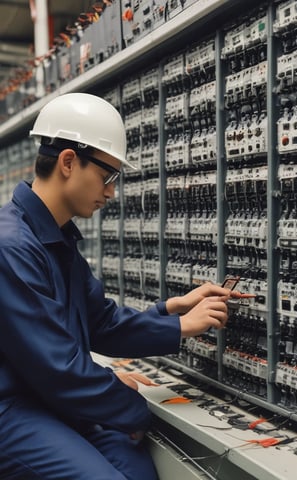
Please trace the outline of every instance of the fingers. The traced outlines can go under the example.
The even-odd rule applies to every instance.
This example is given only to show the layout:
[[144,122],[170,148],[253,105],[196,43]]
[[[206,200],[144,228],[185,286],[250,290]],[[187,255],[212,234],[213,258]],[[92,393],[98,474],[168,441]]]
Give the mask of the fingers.
[[[202,305],[202,303],[206,305],[209,303],[211,306],[211,308],[217,309],[222,310],[220,309],[227,310],[227,306],[226,304],[230,297],[230,293],[226,295],[205,297],[201,302]],[[213,305],[216,304],[216,306]]]
[[116,376],[126,385],[135,390],[138,391],[138,385],[136,381],[134,381],[132,377],[126,372],[115,372]]
[[171,313],[185,314],[201,302],[204,298],[216,296],[220,297],[221,300],[226,301],[230,298],[231,289],[222,288],[221,286],[206,282],[201,286],[192,290],[183,296],[179,297],[175,297],[167,299],[166,306],[168,313],[173,314]]
[[129,372],[129,376],[132,378],[136,381],[141,383],[147,386],[157,386],[159,385],[153,382],[147,377],[139,373],[135,372]]
[[209,317],[208,322],[210,327],[212,327],[216,329],[221,329],[225,327],[227,323],[228,318],[227,317],[227,312],[220,311],[216,310],[209,310],[209,314],[208,312]]
[[227,322],[228,318],[228,308],[226,302],[230,296],[226,296],[224,301],[222,297],[210,297],[206,298],[203,302],[204,302],[207,308],[208,321],[211,326],[217,329],[224,328]]
[[139,373],[135,372],[127,372],[117,371],[119,372],[115,372],[115,373],[120,380],[125,384],[131,388],[137,391],[138,391],[138,383],[141,383],[147,386],[159,386],[159,385],[153,382],[147,377]]
[[230,294],[231,290],[227,288],[222,287],[219,285],[214,284],[210,283],[207,283],[202,286],[200,291],[201,291],[203,287],[203,293],[205,297],[210,296],[230,296]]
[[220,329],[224,328],[227,322],[228,314],[227,300],[231,297],[227,296],[220,296],[206,297],[197,305],[186,314],[182,316],[180,316],[181,330],[182,337],[196,336],[202,334],[210,328]]
[[257,296],[256,294],[246,293],[242,293],[238,291],[232,291],[230,294],[231,298],[241,299],[242,298],[256,298]]

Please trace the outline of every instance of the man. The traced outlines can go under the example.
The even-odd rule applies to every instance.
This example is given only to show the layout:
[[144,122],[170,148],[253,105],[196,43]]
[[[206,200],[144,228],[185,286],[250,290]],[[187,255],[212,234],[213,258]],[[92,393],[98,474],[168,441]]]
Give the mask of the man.
[[32,184],[22,182],[16,187],[11,201],[0,210],[0,476],[6,480],[62,479],[70,480],[153,480],[157,478],[150,456],[145,451],[141,440],[150,423],[150,415],[145,399],[137,392],[137,380],[148,384],[148,379],[132,374],[116,373],[93,362],[89,351],[111,356],[136,357],[173,353],[178,351],[181,337],[198,335],[211,327],[222,329],[227,321],[227,302],[231,291],[208,283],[184,296],[172,298],[153,306],[144,313],[128,307],[118,307],[112,300],[105,298],[101,282],[93,277],[87,263],[77,251],[77,241],[82,237],[71,220],[74,216],[88,218],[114,196],[114,183],[120,174],[122,163],[127,165],[125,129],[119,113],[107,102],[90,94],[72,93],[55,98],[42,109],[30,134],[38,137],[41,144],[35,167],[35,178]]

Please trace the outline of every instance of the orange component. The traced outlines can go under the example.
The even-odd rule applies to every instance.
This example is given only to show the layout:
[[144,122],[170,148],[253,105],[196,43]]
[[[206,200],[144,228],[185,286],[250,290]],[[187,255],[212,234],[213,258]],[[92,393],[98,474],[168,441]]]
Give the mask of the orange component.
[[267,421],[265,418],[261,418],[257,420],[254,420],[256,421],[250,423],[248,426],[249,429],[254,429],[257,425]]
[[71,40],[69,36],[63,33],[58,34],[60,35],[60,36],[64,41],[67,47],[70,47],[71,45]]
[[174,397],[163,400],[159,403],[162,404],[180,404],[191,403],[192,401],[193,400],[183,397]]
[[122,19],[125,21],[132,21],[133,19],[133,12],[131,8],[127,8],[123,13],[122,15]]
[[270,437],[265,439],[259,440],[247,440],[247,443],[251,443],[260,445],[265,448],[276,445],[282,440],[274,438],[272,437]]

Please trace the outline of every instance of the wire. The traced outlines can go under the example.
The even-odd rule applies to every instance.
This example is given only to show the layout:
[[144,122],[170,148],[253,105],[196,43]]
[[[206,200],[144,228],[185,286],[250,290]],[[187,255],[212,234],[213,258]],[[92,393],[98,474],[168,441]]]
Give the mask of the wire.
[[169,444],[172,448],[178,452],[181,456],[180,460],[183,461],[187,461],[189,462],[200,469],[210,480],[217,480],[217,476],[214,477],[211,473],[201,466],[197,461],[198,460],[208,460],[213,458],[222,459],[229,453],[229,450],[228,450],[221,454],[215,454],[206,456],[198,457],[193,457],[189,456],[186,452],[172,441],[165,435],[159,431],[155,431],[156,436],[158,437],[165,442]]
[[215,410],[221,408],[222,406],[229,405],[233,404],[237,399],[238,398],[236,395],[235,397],[228,401],[221,403],[217,406],[211,408],[209,411]]
[[211,425],[205,425],[197,423],[195,425],[200,427],[211,428],[215,429],[216,430],[232,430],[233,428],[232,426],[228,427],[219,427]]
[[228,435],[235,439],[243,441],[244,443],[232,448],[238,448],[250,445],[256,445],[261,446],[265,448],[267,448],[271,446],[275,446],[279,444],[285,443],[289,443],[293,441],[295,441],[296,437],[291,438],[287,436],[280,436],[279,438],[273,437],[267,437],[259,439],[246,439],[246,440],[233,435],[229,433]]

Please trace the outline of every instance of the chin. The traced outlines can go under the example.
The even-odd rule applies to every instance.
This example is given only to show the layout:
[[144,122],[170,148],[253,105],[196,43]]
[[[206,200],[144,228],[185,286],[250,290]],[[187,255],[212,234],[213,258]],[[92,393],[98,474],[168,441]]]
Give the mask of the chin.
[[80,218],[84,218],[86,219],[91,218],[94,212],[92,211],[88,211],[90,212],[81,212],[76,215]]

